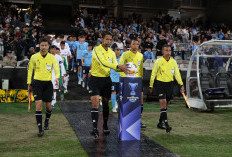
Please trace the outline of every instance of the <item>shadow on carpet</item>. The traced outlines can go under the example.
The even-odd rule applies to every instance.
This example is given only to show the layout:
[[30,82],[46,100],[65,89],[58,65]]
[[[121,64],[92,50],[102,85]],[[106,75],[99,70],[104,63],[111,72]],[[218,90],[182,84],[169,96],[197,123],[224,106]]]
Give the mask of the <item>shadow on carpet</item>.
[[92,124],[90,110],[91,112],[91,103],[85,102],[60,102],[59,105],[62,111],[71,125],[82,145],[90,157],[105,157],[103,156],[112,157],[151,157],[149,156],[156,157],[175,157],[177,156],[167,149],[161,146],[146,136],[141,133],[141,141],[120,141],[117,136],[117,126],[118,118],[110,114],[108,122],[108,126],[111,132],[108,136],[104,136],[102,127],[103,123],[103,116],[100,108],[99,111],[99,135],[100,135],[98,140],[96,140],[89,134],[92,129]]

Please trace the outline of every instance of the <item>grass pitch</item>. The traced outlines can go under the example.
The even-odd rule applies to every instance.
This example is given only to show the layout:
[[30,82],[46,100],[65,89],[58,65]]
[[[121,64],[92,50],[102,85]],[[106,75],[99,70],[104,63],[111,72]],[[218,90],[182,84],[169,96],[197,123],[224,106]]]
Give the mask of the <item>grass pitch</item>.
[[[160,109],[158,102],[150,103],[144,103],[144,110],[142,120],[147,127],[147,128],[141,132],[151,138],[158,143],[174,152],[182,157],[230,157],[232,153],[232,108],[221,109],[217,109],[213,112],[195,111],[187,109],[183,101],[174,101],[174,104],[169,105],[168,110],[168,115],[169,123],[173,128],[172,132],[167,134],[164,130],[157,129],[156,125],[159,119]],[[53,112],[50,122],[50,130],[46,131],[44,137],[40,138],[36,137],[38,131],[34,114],[35,104],[32,105],[32,111],[28,113],[27,110],[27,103],[0,103],[0,156],[34,156],[78,156],[85,157],[87,154],[82,147],[70,125],[57,105],[56,108]],[[43,119],[45,118],[45,114],[43,114]]]
[[232,108],[217,109],[213,112],[199,111],[194,111],[190,109],[185,108],[185,105],[183,101],[174,101],[174,104],[170,104],[168,108],[168,117],[169,123],[173,128],[172,133],[167,133],[163,130],[157,129],[156,125],[157,125],[160,113],[160,109],[158,101],[150,104],[144,102],[144,112],[142,118],[143,123],[147,125],[147,129],[141,132],[151,138],[158,143],[167,148],[176,154],[180,155],[182,157],[232,157]]
[[[42,138],[37,137],[38,129],[36,124],[36,120],[34,115],[35,111],[35,106],[33,103],[31,112],[27,112],[27,103],[1,103],[0,106],[0,154],[1,157],[8,157],[34,156],[32,157],[40,156],[54,156],[58,157],[69,156],[79,156],[83,157],[87,156],[87,154],[82,147],[70,125],[60,110],[58,106],[54,109],[50,122],[50,130],[47,130]],[[43,108],[43,120],[45,117],[45,108]]]

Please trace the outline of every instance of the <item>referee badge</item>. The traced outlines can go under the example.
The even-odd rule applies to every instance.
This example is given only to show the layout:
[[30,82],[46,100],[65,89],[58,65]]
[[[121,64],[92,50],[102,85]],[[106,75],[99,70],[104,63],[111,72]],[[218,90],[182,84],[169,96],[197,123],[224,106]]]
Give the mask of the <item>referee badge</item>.
[[109,59],[109,62],[112,63],[112,59]]
[[138,66],[140,66],[141,62],[142,61],[138,61]]
[[46,65],[46,69],[49,71],[50,71],[52,67],[50,66],[52,65]]
[[172,67],[171,72],[173,75],[174,73],[174,69]]

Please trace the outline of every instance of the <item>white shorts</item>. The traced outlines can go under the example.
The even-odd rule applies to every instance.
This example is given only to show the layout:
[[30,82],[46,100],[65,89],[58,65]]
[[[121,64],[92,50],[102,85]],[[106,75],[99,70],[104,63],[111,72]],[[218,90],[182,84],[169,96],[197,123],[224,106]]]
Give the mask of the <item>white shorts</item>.
[[59,89],[59,85],[56,85],[56,84],[55,80],[52,80],[53,88],[54,89]]

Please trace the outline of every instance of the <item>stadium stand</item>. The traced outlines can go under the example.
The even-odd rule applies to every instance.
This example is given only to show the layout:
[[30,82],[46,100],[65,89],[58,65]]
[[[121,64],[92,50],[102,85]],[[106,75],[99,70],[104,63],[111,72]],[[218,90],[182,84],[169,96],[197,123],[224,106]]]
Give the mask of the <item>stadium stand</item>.
[[[155,13],[152,19],[144,21],[141,16],[131,15],[130,18],[116,18],[103,12],[96,14],[90,12],[86,9],[78,8],[74,9],[70,26],[72,30],[70,34],[73,38],[69,42],[69,46],[72,51],[72,44],[78,39],[77,37],[82,33],[85,37],[87,42],[95,43],[98,46],[101,42],[102,31],[107,30],[111,31],[113,35],[113,40],[112,45],[115,43],[120,46],[122,52],[128,49],[128,46],[132,38],[138,37],[140,42],[140,50],[143,54],[149,46],[151,48],[156,60],[159,56],[156,53],[160,50],[160,46],[164,43],[171,45],[172,51],[172,55],[177,61],[181,72],[186,72],[189,60],[193,51],[203,42],[213,39],[220,39],[231,40],[232,36],[229,25],[223,24],[208,24],[204,25],[196,21],[187,20],[182,22],[178,19],[174,20],[174,18],[165,13]],[[54,39],[55,35],[52,36],[47,34],[43,25],[44,16],[42,11],[46,10],[46,7],[33,5],[28,5],[23,9],[12,3],[0,3],[0,67],[2,67],[2,60],[8,50],[12,50],[13,54],[17,57],[17,67],[21,66],[26,67],[28,59],[31,55],[29,51],[30,48],[34,48],[36,53],[39,51],[38,46],[38,42],[41,37],[45,37],[51,41]],[[147,72],[151,71],[155,61],[149,61],[149,60],[144,63],[144,68]],[[231,48],[222,48],[223,53],[227,55],[231,55]],[[204,53],[208,52],[207,48],[205,48]],[[56,37],[60,35],[60,31],[56,36]]]

